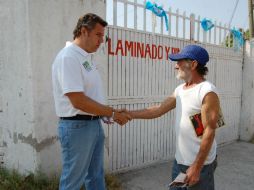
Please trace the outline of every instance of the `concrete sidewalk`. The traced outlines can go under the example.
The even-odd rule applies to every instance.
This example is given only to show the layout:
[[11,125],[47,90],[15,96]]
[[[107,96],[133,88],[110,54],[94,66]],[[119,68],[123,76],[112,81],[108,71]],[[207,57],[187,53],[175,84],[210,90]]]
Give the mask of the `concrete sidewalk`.
[[[254,144],[250,143],[242,142],[235,142],[218,148],[218,166],[215,172],[215,182],[216,190],[254,190]],[[168,161],[170,162],[154,165],[150,167],[146,168],[125,173],[119,174],[118,177],[123,186],[123,190],[168,190],[167,186],[171,179],[171,171],[172,161]]]

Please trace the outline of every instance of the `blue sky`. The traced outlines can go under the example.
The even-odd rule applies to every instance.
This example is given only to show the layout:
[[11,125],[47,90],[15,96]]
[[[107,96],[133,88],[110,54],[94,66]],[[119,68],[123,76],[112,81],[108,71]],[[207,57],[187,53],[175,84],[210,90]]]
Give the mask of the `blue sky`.
[[[229,23],[235,6],[237,1],[238,0],[158,0],[157,3],[163,5],[166,9],[170,6],[174,10],[178,8],[181,12],[185,10],[187,14],[193,13],[202,17],[206,17],[214,21],[221,22],[225,24]],[[238,28],[248,28],[248,0],[239,0],[232,22],[232,26],[234,26]]]
[[[238,0],[154,0],[150,2],[155,2],[159,5],[162,5],[166,11],[170,6],[174,13],[178,8],[181,14],[185,11],[188,17],[193,12],[196,16],[200,15],[201,19],[206,18],[210,19],[214,22],[215,21],[220,22],[224,25],[229,23],[235,6],[237,1]],[[249,24],[248,19],[248,0],[239,0],[232,22],[231,27],[242,28],[247,29]],[[107,19],[110,23],[112,20],[112,6],[112,0],[107,0]],[[136,0],[139,2],[145,2],[142,0]],[[131,0],[129,1],[135,1]]]

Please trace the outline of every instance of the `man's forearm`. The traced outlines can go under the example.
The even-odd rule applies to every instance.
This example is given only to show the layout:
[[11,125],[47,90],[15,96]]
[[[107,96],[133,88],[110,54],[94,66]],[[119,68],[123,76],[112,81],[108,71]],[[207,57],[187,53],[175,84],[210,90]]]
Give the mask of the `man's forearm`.
[[94,115],[104,116],[111,117],[113,112],[113,108],[99,103],[81,93],[69,93],[71,94],[67,94],[74,108],[78,109],[84,112],[90,113]]
[[158,108],[160,107],[158,106],[152,106],[154,107],[150,107],[142,110],[137,110],[129,111],[130,114],[133,119],[151,119],[156,118],[160,116],[161,116],[161,115]]
[[201,109],[202,122],[206,127],[203,134],[200,146],[200,149],[194,162],[193,165],[197,167],[197,169],[202,169],[203,166],[209,153],[213,143],[215,136],[215,132],[218,119],[219,108],[220,106],[218,97],[216,93],[212,92],[210,92],[204,97],[203,102]]
[[175,108],[176,104],[176,100],[174,96],[175,95],[172,95],[168,97],[159,105],[158,105],[143,109],[144,110],[136,110],[128,112],[131,114],[131,115],[133,119],[152,119],[157,118],[161,116],[171,110]]
[[118,124],[123,125],[128,122],[131,118],[128,114],[118,112],[121,110],[115,110],[115,114],[113,108],[99,103],[86,96],[84,96],[83,99],[80,99],[81,102],[76,105],[78,105],[76,108],[81,110],[85,112],[100,116],[112,117],[114,121],[116,121]]
[[85,104],[80,105],[79,108],[81,110],[95,115],[111,117],[113,113],[113,108],[99,103],[89,98],[91,100],[87,100]]
[[204,132],[201,143],[199,151],[195,160],[193,164],[194,165],[198,168],[197,169],[201,170],[209,153],[215,137],[215,129],[213,128],[207,127]]

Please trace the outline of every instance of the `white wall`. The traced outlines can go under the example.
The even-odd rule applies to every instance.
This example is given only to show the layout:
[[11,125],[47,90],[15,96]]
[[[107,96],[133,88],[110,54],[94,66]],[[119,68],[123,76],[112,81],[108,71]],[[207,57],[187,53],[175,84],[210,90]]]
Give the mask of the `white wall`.
[[32,146],[26,143],[22,143],[22,136],[27,136],[31,135],[34,136],[34,114],[32,81],[33,79],[31,68],[30,51],[30,42],[28,16],[28,1],[24,0],[18,1],[7,1],[1,0],[0,2],[1,12],[0,17],[1,39],[0,37],[2,56],[1,63],[2,67],[1,74],[1,84],[2,88],[1,92],[2,100],[2,110],[0,119],[1,119],[0,123],[2,130],[2,139],[4,146],[4,150],[5,154],[4,159],[6,166],[11,168],[15,168],[23,172],[26,171],[34,171],[37,165],[36,154]]
[[[85,0],[8,0],[10,1],[0,0],[0,28],[1,36],[0,40],[3,51],[0,55],[0,89],[5,89],[0,91],[0,111],[0,141],[5,146],[0,151],[3,149],[5,154],[4,159],[5,165],[9,168],[15,168],[24,173],[29,171],[34,172],[38,169],[49,174],[59,172],[61,165],[59,144],[57,138],[57,118],[55,114],[51,82],[51,65],[58,51],[65,46],[65,42],[72,39],[72,32],[79,17],[84,14],[90,12],[94,12],[105,18],[105,5],[103,0],[95,0],[91,1]],[[105,69],[102,65],[99,69]],[[107,60],[100,56],[102,60]]]
[[253,99],[254,95],[254,77],[253,73],[254,69],[254,40],[253,38],[250,42],[246,41],[246,49],[244,59],[243,72],[243,76],[242,103],[241,117],[240,132],[240,139],[246,141],[248,141],[254,138],[254,103]]

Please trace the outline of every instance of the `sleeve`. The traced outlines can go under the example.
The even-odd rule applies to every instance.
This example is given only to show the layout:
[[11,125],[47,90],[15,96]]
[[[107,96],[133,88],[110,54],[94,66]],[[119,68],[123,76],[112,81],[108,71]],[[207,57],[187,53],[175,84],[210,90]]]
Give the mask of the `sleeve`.
[[62,57],[62,58],[59,71],[59,82],[61,86],[64,95],[65,94],[71,92],[83,92],[84,89],[83,84],[82,70],[81,70],[79,62],[74,59],[75,58],[69,57]]
[[183,84],[182,84],[178,86],[177,86],[174,91],[173,95],[175,96],[173,97],[177,97],[179,93],[179,89],[183,87]]
[[213,84],[209,83],[205,83],[204,86],[203,84],[200,90],[200,99],[202,103],[203,101],[203,100],[207,93],[208,94],[209,92],[213,92],[217,94],[218,96],[218,92],[217,89]]
[[178,88],[175,88],[174,93],[173,94],[176,99],[178,92]]

